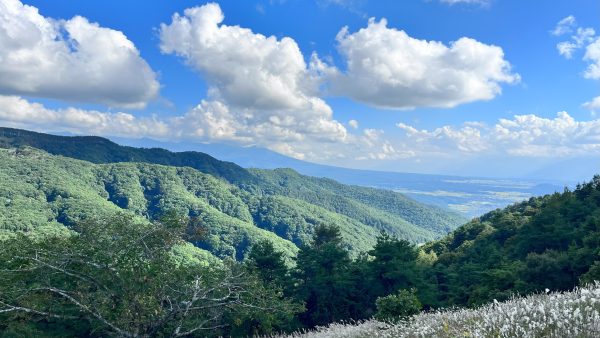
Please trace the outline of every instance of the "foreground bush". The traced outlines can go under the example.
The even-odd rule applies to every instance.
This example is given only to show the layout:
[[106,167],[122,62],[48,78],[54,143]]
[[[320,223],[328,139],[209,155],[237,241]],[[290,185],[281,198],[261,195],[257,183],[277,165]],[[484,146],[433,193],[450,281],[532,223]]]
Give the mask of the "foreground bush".
[[407,321],[401,321],[396,324],[388,324],[374,320],[364,322],[354,325],[335,324],[312,332],[295,334],[286,337],[304,338],[351,337],[496,337],[600,337],[600,283],[596,282],[586,287],[578,288],[571,292],[544,294],[537,294],[500,303],[496,302],[474,309],[459,309],[420,314]]
[[407,319],[414,315],[418,314],[422,310],[423,306],[416,295],[416,290],[412,289],[410,290],[401,290],[395,294],[377,298],[376,303],[377,308],[376,319],[387,322],[395,322],[400,320]]

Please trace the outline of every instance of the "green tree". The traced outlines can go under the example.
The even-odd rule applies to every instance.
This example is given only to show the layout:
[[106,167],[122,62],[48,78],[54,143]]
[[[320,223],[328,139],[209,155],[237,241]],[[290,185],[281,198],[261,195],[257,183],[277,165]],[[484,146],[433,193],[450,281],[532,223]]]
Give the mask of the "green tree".
[[[239,264],[230,263],[208,266],[191,262],[184,264],[173,255],[173,248],[185,243],[184,238],[196,235],[198,231],[189,231],[190,221],[170,214],[160,222],[150,224],[138,221],[126,216],[120,216],[101,221],[88,221],[77,225],[70,236],[53,236],[40,240],[21,233],[0,246],[0,329],[14,329],[24,323],[33,328],[42,327],[44,332],[61,331],[63,336],[110,335],[125,337],[143,337],[158,336],[173,337],[195,335],[226,335],[233,330],[234,318],[243,323],[247,318],[257,318],[267,312],[291,315],[297,308],[284,300]],[[265,332],[271,327],[263,326]]]
[[268,240],[263,240],[254,245],[251,250],[249,255],[246,260],[247,266],[259,276],[265,283],[274,285],[282,289],[286,287],[290,286],[288,268],[285,261],[283,253],[276,250],[272,242]]
[[417,264],[417,260],[419,256],[418,248],[413,244],[405,240],[398,239],[382,232],[378,237],[376,245],[369,253],[373,258],[369,265],[369,273],[372,280],[372,292],[377,296],[387,295],[395,292],[399,289],[406,289],[419,286],[422,282],[421,272]]
[[422,305],[417,296],[415,288],[408,290],[401,290],[394,294],[383,297],[379,297],[376,302],[377,308],[376,319],[388,322],[393,322],[401,320],[405,320],[414,315],[419,313],[422,309]]
[[322,325],[352,318],[355,304],[353,300],[354,284],[349,271],[351,261],[348,251],[343,246],[339,227],[332,225],[319,225],[315,229],[311,246],[301,247],[296,260],[297,264],[295,274],[297,281],[297,286],[295,290],[295,297],[300,301],[305,302],[306,312],[300,315],[301,321],[307,326]]

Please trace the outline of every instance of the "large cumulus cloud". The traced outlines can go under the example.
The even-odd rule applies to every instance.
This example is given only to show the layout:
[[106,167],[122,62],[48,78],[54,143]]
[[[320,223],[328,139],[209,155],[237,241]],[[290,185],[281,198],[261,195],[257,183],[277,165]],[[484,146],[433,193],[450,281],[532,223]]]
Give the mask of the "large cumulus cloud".
[[158,94],[159,85],[155,74],[134,45],[122,32],[103,27],[80,16],[76,16],[68,20],[58,20],[40,15],[37,8],[23,4],[17,0],[0,0],[0,94],[9,95],[25,95],[51,98],[70,101],[98,103],[119,107],[141,108]]
[[457,40],[448,46],[440,42],[422,40],[411,37],[404,31],[388,27],[385,18],[378,21],[370,19],[367,27],[351,34],[347,26],[337,34],[338,49],[346,62],[346,71],[340,71],[334,68],[323,69],[330,79],[333,94],[348,96],[358,101],[378,107],[398,109],[410,109],[418,107],[442,107],[449,108],[463,103],[491,99],[500,94],[502,83],[513,83],[519,81],[519,75],[512,73],[510,63],[505,60],[503,50],[499,47],[485,44],[473,39],[464,37]]
[[186,116],[186,126],[196,128],[196,133],[212,139],[227,139],[270,145],[279,142],[297,142],[305,139],[336,142],[343,142],[347,135],[345,127],[333,118],[332,108],[319,96],[317,76],[306,63],[297,43],[293,39],[286,37],[279,39],[273,36],[268,37],[238,26],[223,25],[224,14],[218,4],[211,3],[203,6],[186,9],[183,14],[174,14],[170,24],[160,24],[160,47],[163,53],[179,55],[190,66],[201,74],[209,85],[208,98]]

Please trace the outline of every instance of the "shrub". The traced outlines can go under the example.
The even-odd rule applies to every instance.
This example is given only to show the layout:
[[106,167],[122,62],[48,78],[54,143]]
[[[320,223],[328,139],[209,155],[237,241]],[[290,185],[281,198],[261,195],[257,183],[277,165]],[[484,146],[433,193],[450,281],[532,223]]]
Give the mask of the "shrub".
[[395,294],[377,298],[376,302],[377,312],[375,316],[378,320],[388,322],[394,322],[406,319],[420,312],[422,308],[422,304],[421,303],[416,295],[416,289],[411,289],[409,290],[401,290]]

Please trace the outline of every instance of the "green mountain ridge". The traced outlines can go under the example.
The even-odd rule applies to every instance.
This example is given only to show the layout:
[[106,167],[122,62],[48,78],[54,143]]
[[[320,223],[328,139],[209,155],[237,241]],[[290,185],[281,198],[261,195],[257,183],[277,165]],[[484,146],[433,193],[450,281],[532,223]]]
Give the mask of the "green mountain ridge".
[[[208,242],[197,244],[218,255],[242,258],[249,247],[265,232],[276,234],[278,239],[293,243],[292,248],[307,244],[314,226],[321,223],[341,224],[348,246],[354,253],[369,250],[381,229],[414,242],[424,242],[441,236],[465,221],[462,217],[440,209],[420,204],[398,193],[355,186],[347,186],[328,179],[303,176],[290,169],[262,170],[255,169],[247,170],[229,162],[223,162],[205,154],[194,152],[173,153],[165,150],[124,147],[99,137],[64,137],[0,127],[0,148],[13,149],[12,162],[17,161],[9,171],[9,160],[4,161],[0,169],[8,180],[17,185],[28,183],[26,174],[19,174],[15,169],[36,171],[42,178],[45,165],[61,179],[53,178],[25,190],[32,195],[36,189],[51,190],[45,203],[19,206],[27,211],[35,205],[46,216],[17,217],[7,208],[3,228],[32,227],[32,222],[38,225],[44,220],[69,225],[85,214],[83,204],[92,209],[96,203],[101,210],[126,211],[153,221],[167,210],[173,209],[186,215],[197,216],[209,226],[219,224]],[[61,191],[67,191],[67,186],[87,191],[66,202],[61,200],[61,210],[54,206]],[[20,194],[9,190],[0,195]],[[95,174],[78,174],[81,169]],[[287,247],[286,252],[291,255],[293,251]],[[45,155],[32,149],[41,149]],[[85,168],[68,170],[72,167]]]
[[[268,239],[289,256],[294,255],[297,249],[294,244],[270,232],[252,225],[249,212],[239,195],[235,195],[236,188],[190,168],[180,168],[134,163],[125,163],[102,165],[51,155],[33,148],[0,149],[0,178],[4,183],[0,188],[0,195],[5,200],[0,205],[0,227],[5,234],[14,231],[34,231],[39,227],[52,227],[57,228],[74,225],[79,220],[89,218],[105,218],[123,212],[135,215],[142,219],[156,219],[163,210],[174,210],[185,215],[198,216],[200,223],[208,229],[207,239],[199,246],[218,256],[230,256],[242,259],[247,246],[257,240]],[[197,187],[203,184],[209,188],[198,193]],[[191,180],[197,185],[184,185]]]
[[527,294],[549,290],[567,291],[578,285],[600,279],[600,176],[595,176],[592,181],[578,185],[576,189],[533,198],[486,214],[460,227],[442,239],[428,243],[421,248],[426,251],[438,257],[430,270],[437,281],[440,303],[447,305],[477,305],[496,300],[504,300],[515,294]]
[[310,230],[315,224],[331,222],[342,225],[349,248],[358,252],[366,250],[373,244],[377,233],[362,223],[311,204],[283,196],[256,197],[227,183],[188,167],[179,168],[141,163],[122,163],[98,165],[83,161],[48,154],[34,148],[14,149],[0,149],[0,177],[4,183],[0,189],[0,195],[6,198],[0,206],[0,227],[5,234],[14,231],[34,231],[41,226],[70,226],[85,218],[106,218],[120,212],[130,213],[144,219],[154,220],[159,218],[165,210],[173,210],[180,214],[196,217],[208,231],[207,239],[197,245],[221,257],[233,257],[241,260],[252,244],[267,238],[290,257],[297,251],[296,246],[307,244],[310,239]]
[[382,211],[387,215],[381,215],[381,228],[393,234],[396,230],[389,224],[398,220],[391,220],[390,215],[399,217],[403,220],[411,220],[403,222],[405,227],[412,227],[414,232],[419,232],[425,235],[424,229],[437,234],[446,234],[454,228],[454,221],[461,222],[459,217],[449,217],[447,211],[422,204],[393,191],[342,184],[332,179],[304,176],[291,169],[276,169],[272,170],[256,169],[249,169],[254,174],[278,187],[277,193],[296,198],[301,198],[311,203],[318,203],[331,210],[345,214],[350,217],[358,219],[364,217],[353,212],[361,207],[357,204],[365,205],[372,209],[373,214],[377,213],[377,210]]
[[122,146],[102,137],[92,136],[81,136],[65,137],[17,129],[0,127],[0,148],[11,148],[23,146],[28,146],[41,149],[51,154],[74,158],[100,164],[105,163],[128,162],[140,162],[176,166],[180,167],[187,166],[208,174],[225,179],[230,182],[253,182],[254,178],[244,169],[233,163],[220,161],[209,155],[198,152],[185,152],[175,153],[159,148],[146,149]]
[[[48,232],[68,232],[72,225],[75,230],[86,218],[99,219],[98,230],[109,229],[116,214],[123,213],[140,222],[142,228],[168,211],[184,216],[192,216],[192,226],[202,231],[201,239],[181,238],[192,242],[183,242],[173,252],[177,264],[216,265],[246,267],[266,284],[277,282],[278,294],[304,304],[306,310],[293,316],[304,329],[337,321],[363,320],[387,311],[396,316],[403,311],[400,297],[407,294],[427,309],[454,307],[476,307],[482,304],[509,299],[515,295],[571,290],[576,286],[600,280],[600,175],[574,189],[534,198],[486,214],[452,230],[452,217],[437,209],[421,205],[397,193],[341,184],[332,180],[303,176],[290,169],[248,170],[224,163],[230,170],[222,170],[220,161],[209,157],[210,165],[202,163],[194,153],[168,153],[164,158],[184,156],[186,161],[202,168],[213,168],[213,175],[190,167],[138,162],[110,162],[110,152],[102,152],[103,162],[97,163],[54,154],[5,137],[0,149],[0,237],[35,243],[36,237],[16,235],[21,232],[58,239],[78,236],[48,236]],[[58,142],[44,145],[59,153]],[[286,330],[295,326],[294,322],[283,321]],[[220,261],[215,258],[232,258],[242,262]],[[413,243],[379,232],[379,230],[407,239]],[[152,223],[159,229],[170,229],[159,223]],[[117,223],[116,229],[130,229]],[[230,325],[236,321],[228,318],[224,321]],[[3,255],[11,256],[10,247]],[[108,240],[116,237],[108,232]],[[233,180],[245,176],[251,179]],[[69,145],[82,153],[86,151]]]

